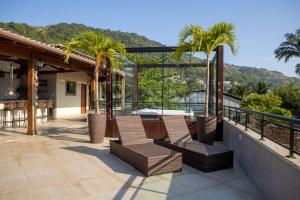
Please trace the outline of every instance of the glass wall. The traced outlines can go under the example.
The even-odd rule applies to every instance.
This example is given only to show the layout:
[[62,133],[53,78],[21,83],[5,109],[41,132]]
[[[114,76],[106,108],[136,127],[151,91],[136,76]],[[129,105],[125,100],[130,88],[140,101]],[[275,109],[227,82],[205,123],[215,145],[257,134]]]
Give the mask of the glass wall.
[[[176,61],[174,53],[146,53],[144,54],[133,54],[128,58],[135,63],[131,63],[124,65],[123,71],[125,79],[125,113],[128,114],[155,115],[179,115],[192,116],[196,113],[204,113],[206,81],[206,69],[205,54],[194,54],[186,53],[181,59],[179,65]],[[215,114],[216,90],[216,61],[215,56],[213,53],[210,68],[210,84],[209,109],[210,113]],[[136,100],[135,99],[135,93],[137,93]],[[113,90],[117,91],[117,87]]]

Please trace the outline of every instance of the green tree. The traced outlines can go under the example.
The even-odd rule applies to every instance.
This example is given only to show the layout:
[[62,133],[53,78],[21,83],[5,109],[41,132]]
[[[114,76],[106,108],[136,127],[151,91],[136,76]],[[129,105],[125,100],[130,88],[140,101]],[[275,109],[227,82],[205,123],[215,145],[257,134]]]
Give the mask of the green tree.
[[259,81],[257,84],[255,89],[256,93],[261,94],[266,94],[269,88],[267,84],[265,84],[267,83],[263,81]]
[[162,70],[159,68],[151,68],[149,69],[144,69],[140,71],[138,79],[139,81],[139,102],[143,104],[146,107],[159,107],[163,103],[165,108],[172,109],[176,107],[174,100],[174,97],[182,97],[184,98],[190,94],[191,92],[189,88],[185,82],[179,81],[174,81],[173,77],[179,77],[179,74],[175,71],[169,71],[162,73]]
[[[274,51],[276,59],[277,57],[280,61],[283,57],[286,63],[290,58],[295,57],[300,57],[300,29],[297,29],[295,34],[293,33],[288,33],[285,35],[286,41],[282,42],[278,48]],[[300,64],[298,64],[297,63],[295,72],[300,76],[300,68],[299,70]]]
[[297,117],[300,118],[300,88],[299,86],[297,87],[291,83],[277,87],[275,90],[275,94],[282,98],[282,107],[291,110],[292,114]]
[[281,107],[282,105],[282,101],[281,97],[278,96],[271,92],[270,92],[266,94],[262,94],[252,93],[246,97],[242,100],[242,106],[253,110],[269,113],[276,114],[288,117],[292,117],[292,115],[290,111]]
[[155,67],[155,64],[159,64],[164,62],[161,56],[139,55],[135,55],[129,54],[127,57],[135,63],[139,64],[152,63],[154,68],[148,68],[140,69],[138,77],[139,83],[138,87],[139,91],[139,103],[146,107],[151,108],[160,107],[163,101],[164,103],[164,107],[170,109],[176,108],[174,97],[186,98],[192,91],[188,81],[183,80],[184,73],[183,75],[177,70],[172,68],[164,69],[164,73],[161,68]]
[[221,45],[228,45],[230,48],[233,54],[237,54],[236,36],[234,32],[234,25],[227,23],[218,23],[210,27],[207,31],[200,26],[196,25],[188,25],[184,27],[179,36],[179,46],[176,51],[177,57],[178,62],[185,51],[197,52],[202,51],[206,54],[206,84],[205,105],[205,116],[208,116],[208,109],[209,87],[208,88],[209,80],[209,76],[210,56],[212,52],[216,48]]
[[73,52],[77,50],[83,53],[93,56],[95,59],[95,67],[94,72],[95,80],[95,103],[96,113],[100,113],[99,105],[98,82],[99,74],[100,70],[106,68],[109,60],[111,68],[107,70],[113,70],[117,69],[120,63],[119,56],[125,55],[126,51],[124,45],[121,43],[113,40],[107,37],[102,34],[91,31],[86,31],[68,40],[65,44],[65,62],[68,62],[70,57]]
[[238,97],[242,99],[247,95],[250,93],[249,87],[245,86],[247,85],[241,84],[235,84],[237,85],[233,85],[229,90],[228,93],[231,95]]

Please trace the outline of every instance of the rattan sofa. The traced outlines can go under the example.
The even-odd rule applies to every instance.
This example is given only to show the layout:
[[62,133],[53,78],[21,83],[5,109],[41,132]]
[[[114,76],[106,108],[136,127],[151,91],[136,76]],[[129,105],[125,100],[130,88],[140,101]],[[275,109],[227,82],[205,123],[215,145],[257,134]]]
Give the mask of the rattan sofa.
[[233,166],[233,151],[228,149],[224,144],[219,142],[215,142],[214,145],[209,145],[201,143],[197,141],[193,141],[190,134],[185,120],[183,116],[162,116],[167,132],[166,138],[163,140],[155,140],[154,143],[171,149],[182,153],[184,163],[205,172],[208,172],[222,169],[229,168]]
[[182,167],[182,154],[173,150],[154,144],[147,139],[143,126],[142,121],[140,116],[136,115],[134,116],[117,116],[116,118],[117,126],[119,130],[119,140],[110,140],[110,152],[118,157],[124,161],[128,163],[141,172],[146,176],[156,175],[161,174],[179,171],[181,171]]

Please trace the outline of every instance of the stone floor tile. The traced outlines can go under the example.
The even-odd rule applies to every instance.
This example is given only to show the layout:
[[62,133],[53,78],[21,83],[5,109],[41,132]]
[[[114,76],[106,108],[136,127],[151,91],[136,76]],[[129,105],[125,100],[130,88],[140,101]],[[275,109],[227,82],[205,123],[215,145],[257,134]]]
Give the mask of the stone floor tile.
[[94,195],[99,193],[103,193],[115,190],[120,189],[122,188],[124,184],[121,183],[111,177],[101,177],[99,178],[88,179],[86,180],[80,181],[80,184],[83,189],[86,193],[90,195]]
[[0,199],[22,199],[26,200],[31,199],[70,199],[74,200],[123,199],[185,199],[244,199],[248,200],[259,199],[260,195],[238,164],[234,162],[234,168],[210,173],[205,173],[184,164],[182,172],[170,173],[156,176],[146,177],[134,168],[110,153],[109,148],[109,138],[105,138],[104,144],[90,144],[87,132],[86,123],[79,122],[74,124],[74,120],[55,120],[55,121],[43,124],[38,136],[25,136],[26,129],[21,129],[11,132],[0,133]]

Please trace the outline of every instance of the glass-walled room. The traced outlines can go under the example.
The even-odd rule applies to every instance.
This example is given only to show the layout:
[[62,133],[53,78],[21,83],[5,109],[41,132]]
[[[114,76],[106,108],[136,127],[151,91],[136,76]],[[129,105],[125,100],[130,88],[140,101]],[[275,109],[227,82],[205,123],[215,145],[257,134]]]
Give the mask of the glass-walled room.
[[[192,116],[196,114],[200,114],[204,112],[205,105],[206,75],[206,63],[204,54],[187,52],[177,61],[174,52],[160,52],[148,53],[132,53],[127,58],[132,62],[128,62],[122,67],[123,81],[116,76],[113,80],[113,104],[114,114],[127,114],[152,115],[175,115]],[[208,98],[209,112],[215,115],[216,89],[216,61],[214,53],[210,62],[209,88],[210,94]],[[124,105],[122,108],[122,84],[124,84],[123,90],[124,98]]]

